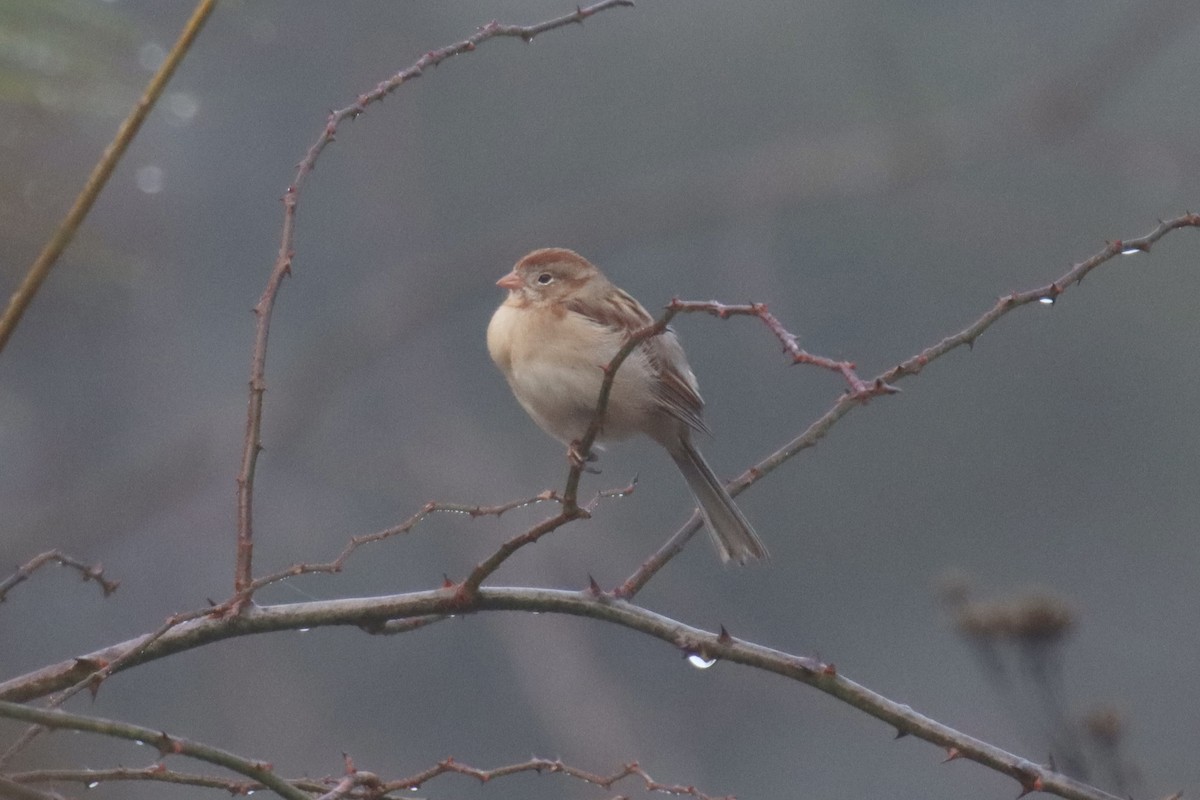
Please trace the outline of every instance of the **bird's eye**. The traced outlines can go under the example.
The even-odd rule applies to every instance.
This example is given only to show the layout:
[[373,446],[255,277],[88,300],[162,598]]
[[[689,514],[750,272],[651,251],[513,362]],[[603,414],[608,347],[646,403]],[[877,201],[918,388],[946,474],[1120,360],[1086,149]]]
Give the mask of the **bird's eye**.
[[553,280],[553,276],[549,273],[541,273],[536,277],[537,282],[542,285],[546,285],[550,284]]

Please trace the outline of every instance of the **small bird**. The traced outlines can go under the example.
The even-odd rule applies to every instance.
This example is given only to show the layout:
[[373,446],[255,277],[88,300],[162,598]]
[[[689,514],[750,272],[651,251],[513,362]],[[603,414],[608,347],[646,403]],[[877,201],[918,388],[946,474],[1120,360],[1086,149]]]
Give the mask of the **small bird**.
[[[643,306],[608,280],[599,269],[577,253],[564,248],[544,248],[528,253],[496,284],[509,292],[488,325],[487,342],[490,356],[504,374],[516,398],[541,429],[572,448],[583,437],[594,416],[605,368],[630,334],[655,322]],[[692,432],[708,430],[701,418],[703,404],[696,381],[677,336],[670,328],[642,342],[616,370],[599,437],[603,441],[621,440],[642,433],[663,447],[675,462],[697,500],[722,561],[739,561],[767,558],[766,548],[692,441]]]

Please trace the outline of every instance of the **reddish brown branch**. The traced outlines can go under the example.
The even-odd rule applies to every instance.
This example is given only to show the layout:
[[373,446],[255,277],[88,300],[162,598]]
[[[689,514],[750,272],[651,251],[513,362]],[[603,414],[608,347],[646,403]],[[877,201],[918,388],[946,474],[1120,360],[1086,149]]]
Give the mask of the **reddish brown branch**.
[[464,603],[469,602],[478,590],[484,580],[496,571],[511,555],[524,546],[534,543],[544,536],[573,520],[590,516],[589,512],[575,505],[571,511],[566,510],[555,516],[547,519],[524,532],[506,541],[490,556],[474,568],[467,578],[458,587],[458,591]]
[[[174,615],[166,620],[160,628],[134,641],[110,658],[94,657],[83,657],[74,659],[72,669],[66,673],[72,684],[52,697],[45,706],[51,709],[59,708],[69,699],[87,688],[95,696],[104,680],[124,668],[147,648],[181,624],[208,615],[208,611],[194,611]],[[43,733],[47,729],[37,723],[28,727],[17,740],[0,755],[0,768],[4,767],[8,762]]]
[[759,319],[777,339],[794,364],[809,364],[839,373],[849,385],[849,391],[853,399],[866,400],[878,395],[895,393],[900,390],[887,384],[875,381],[868,384],[857,375],[854,364],[811,354],[801,348],[797,337],[785,328],[779,320],[768,311],[766,304],[756,303],[741,305],[728,305],[714,301],[686,301],[674,299],[666,307],[680,312],[702,312],[724,319],[734,316],[753,316]]
[[[736,663],[798,681],[826,693],[902,731],[943,748],[953,748],[961,759],[974,761],[1020,782],[1022,786],[1041,784],[1043,791],[1078,800],[1116,800],[1107,794],[935,721],[846,678],[832,665],[810,657],[793,655],[733,637],[725,631],[713,632],[690,626],[589,588],[579,591],[501,587],[483,587],[466,599],[458,592],[444,589],[373,598],[354,598],[270,606],[257,606],[242,616],[197,619],[168,633],[144,650],[133,665],[229,638],[278,631],[342,625],[366,626],[377,620],[393,620],[488,611],[560,613],[608,622],[656,638],[682,653],[728,663]],[[40,723],[61,721],[60,712],[45,711],[0,701],[0,715]],[[17,678],[0,685],[0,697],[28,697],[28,678]],[[93,653],[91,659],[100,661],[108,652],[132,650],[139,639]],[[72,728],[86,723],[81,717],[66,715],[78,723]]]
[[1052,304],[1071,287],[1079,284],[1086,275],[1099,266],[1119,255],[1136,255],[1150,252],[1153,245],[1170,231],[1186,227],[1200,227],[1200,215],[1188,213],[1168,221],[1163,221],[1150,233],[1138,238],[1108,242],[1104,248],[1089,258],[1072,266],[1067,272],[1046,286],[1006,295],[1000,298],[995,305],[972,324],[881,374],[880,379],[890,381],[917,374],[934,360],[963,345],[972,346],[981,334],[1002,317],[1017,308],[1036,302]]
[[[490,556],[474,568],[467,578],[456,588],[465,600],[476,592],[484,580],[495,572],[507,559],[524,546],[534,543],[544,536],[576,519],[589,518],[596,506],[605,499],[629,496],[636,490],[637,477],[624,487],[599,491],[591,502],[581,506],[573,502],[569,506],[565,499],[561,501],[564,509],[557,515],[547,519],[505,542]],[[371,632],[397,633],[437,620],[424,620],[417,626],[410,621],[393,621]],[[583,467],[581,463],[572,465],[572,475],[578,476]],[[559,499],[551,492],[546,492],[538,498]],[[411,627],[404,627],[406,622]]]
[[[640,779],[646,792],[688,797],[698,800],[719,800],[693,786],[665,783],[655,780],[635,761],[610,774],[603,775],[572,766],[559,759],[532,758],[528,761],[487,769],[477,768],[450,758],[411,776],[384,782],[376,774],[359,770],[347,756],[347,773],[339,777],[291,779],[286,781],[296,789],[321,797],[372,798],[406,790],[415,790],[443,775],[460,774],[483,783],[525,773],[561,775],[606,790],[629,778]],[[265,789],[262,783],[166,769],[161,763],[151,767],[136,769],[127,768],[29,771],[8,776],[13,783],[23,786],[51,783],[74,783],[86,786],[118,782],[155,782],[225,790],[232,796],[242,796]]]
[[[653,779],[637,762],[627,764],[621,769],[609,775],[601,775],[568,765],[560,759],[551,760],[534,757],[528,761],[486,770],[473,767],[449,758],[428,769],[407,778],[384,783],[381,788],[385,791],[414,790],[420,788],[427,782],[441,775],[452,773],[464,775],[485,783],[495,779],[522,773],[559,774],[608,790],[619,782],[631,777],[641,778],[646,792],[692,797],[698,800],[717,800],[692,786],[662,783]],[[734,800],[730,796],[724,800]]]
[[336,574],[342,571],[346,562],[360,547],[411,532],[422,520],[435,513],[449,513],[469,516],[473,519],[484,516],[502,516],[505,512],[518,508],[549,501],[562,502],[553,490],[546,490],[533,497],[517,500],[494,506],[471,506],[460,504],[436,502],[427,503],[422,509],[401,523],[380,531],[351,538],[336,558],[326,563],[300,563],[294,564],[276,573],[254,579],[241,594],[237,594],[223,606],[232,611],[234,605],[246,602],[261,588],[296,576],[310,574]]
[[[1187,227],[1200,228],[1200,214],[1188,213],[1160,223],[1150,233],[1137,238],[1108,242],[1102,250],[1074,266],[1047,286],[1002,296],[994,306],[967,327],[875,377],[866,385],[871,396],[894,393],[893,384],[908,376],[918,374],[932,362],[963,345],[971,346],[985,330],[1011,311],[1031,303],[1054,303],[1071,287],[1076,286],[1092,270],[1116,256],[1149,253],[1153,245],[1170,231]],[[852,391],[842,395],[826,413],[812,423],[798,436],[753,466],[729,484],[730,494],[735,496],[770,473],[801,451],[815,446],[838,421],[866,399]],[[701,525],[699,515],[695,514],[613,592],[619,597],[631,598],[667,563],[679,552]],[[695,310],[705,311],[721,318],[738,313],[760,316],[753,306],[722,306],[716,303],[700,303]],[[781,327],[776,335],[788,350],[793,336]]]
[[266,356],[272,312],[283,279],[290,273],[294,254],[294,233],[296,209],[300,190],[324,149],[333,142],[340,124],[358,117],[371,105],[379,102],[406,83],[421,76],[427,68],[435,67],[448,58],[475,50],[479,44],[496,37],[515,37],[527,42],[542,33],[572,24],[579,24],[589,17],[610,8],[633,5],[632,0],[603,0],[587,7],[577,7],[573,13],[529,26],[504,25],[493,21],[483,26],[467,39],[425,54],[410,66],[378,84],[374,89],[359,96],[352,105],[331,112],[321,133],[298,164],[295,176],[283,195],[284,218],[278,255],[261,298],[254,308],[256,330],[251,362],[247,416],[241,464],[237,480],[237,555],[235,569],[234,594],[240,599],[233,611],[239,612],[248,600],[253,582],[252,554],[253,550],[253,494],[256,463],[263,446],[261,438]]
[[105,579],[101,564],[89,565],[64,553],[60,550],[57,549],[40,554],[16,569],[12,575],[0,582],[0,602],[5,601],[9,592],[17,586],[30,578],[32,574],[47,564],[54,563],[73,569],[80,573],[84,581],[94,581],[100,586],[104,596],[108,597],[117,590],[121,582]]

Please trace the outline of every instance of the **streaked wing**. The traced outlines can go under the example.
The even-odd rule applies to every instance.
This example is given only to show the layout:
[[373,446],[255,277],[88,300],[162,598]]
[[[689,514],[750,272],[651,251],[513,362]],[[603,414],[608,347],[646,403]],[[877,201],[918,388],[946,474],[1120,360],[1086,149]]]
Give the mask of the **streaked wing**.
[[710,432],[702,419],[703,400],[699,393],[697,381],[688,364],[682,347],[674,331],[669,328],[659,336],[647,341],[643,346],[660,379],[656,387],[657,399],[665,410],[695,430]]
[[[646,356],[659,378],[654,388],[656,399],[663,409],[695,430],[709,432],[701,417],[703,401],[698,391],[698,387],[683,350],[673,330],[669,328],[661,334],[642,343],[640,350]],[[653,323],[654,319],[639,302],[608,282],[599,300],[593,295],[575,298],[567,303],[569,310],[626,336]]]

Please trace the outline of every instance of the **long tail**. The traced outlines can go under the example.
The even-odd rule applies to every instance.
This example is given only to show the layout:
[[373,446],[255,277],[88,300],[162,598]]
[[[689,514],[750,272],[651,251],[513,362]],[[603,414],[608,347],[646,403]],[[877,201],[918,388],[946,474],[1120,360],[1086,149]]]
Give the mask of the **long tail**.
[[743,564],[749,560],[768,558],[768,554],[764,544],[707,463],[691,441],[690,435],[685,433],[667,449],[686,480],[699,505],[719,555],[724,563],[732,560]]

